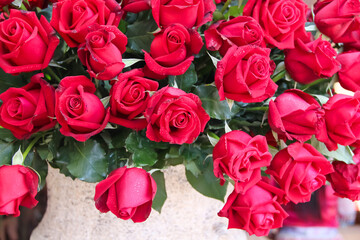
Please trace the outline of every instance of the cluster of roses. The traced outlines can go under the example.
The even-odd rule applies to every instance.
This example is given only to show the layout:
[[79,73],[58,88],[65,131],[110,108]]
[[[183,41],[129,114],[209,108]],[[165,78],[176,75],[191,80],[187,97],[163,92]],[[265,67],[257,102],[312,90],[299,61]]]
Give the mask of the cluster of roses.
[[[215,5],[201,1],[196,6],[199,10],[198,15],[188,14],[186,26],[167,20],[166,14],[179,7],[170,5],[162,6],[159,1],[153,1],[153,15],[163,29],[156,34],[149,54],[145,53],[146,69],[135,69],[120,75],[124,65],[121,54],[126,51],[127,38],[117,27],[123,12],[117,2],[97,0],[78,1],[74,0],[64,0],[53,4],[53,15],[50,23],[59,33],[70,47],[78,47],[78,57],[86,67],[91,77],[101,80],[113,80],[110,92],[109,107],[105,108],[103,103],[95,94],[96,88],[94,83],[85,76],[71,76],[63,78],[56,89],[45,81],[42,73],[34,75],[26,86],[19,88],[11,88],[0,95],[2,101],[0,125],[8,129],[19,139],[29,138],[32,134],[52,128],[58,123],[61,127],[60,131],[63,135],[72,137],[79,141],[84,141],[103,130],[109,122],[137,130],[147,128],[146,136],[151,140],[169,142],[173,144],[193,143],[203,129],[210,118],[202,107],[199,97],[176,88],[164,87],[158,91],[158,82],[145,78],[145,72],[149,71],[163,77],[169,74],[183,74],[192,62],[194,53],[198,53],[203,44],[200,35],[191,27],[200,25],[211,20]],[[10,15],[1,22],[1,43],[0,66],[5,71],[12,74],[43,69],[47,66],[59,41],[48,22],[42,17],[40,23],[34,12],[21,12],[17,10],[11,10]],[[98,185],[95,196],[96,206],[100,211],[111,211],[120,218],[131,219],[136,222],[143,221],[148,217],[156,191],[156,184],[149,173],[142,169],[122,167],[112,172],[109,177]],[[18,205],[31,206],[24,200],[18,199],[17,195],[5,194],[13,197],[17,201],[1,201],[0,207],[3,214],[19,215]],[[11,174],[26,183],[27,174],[13,174],[7,169],[14,166],[3,166],[0,171],[1,179]],[[36,204],[35,197],[36,187],[23,197],[32,199],[32,204]],[[163,38],[168,49],[164,52]],[[158,19],[162,11],[165,15]],[[26,190],[26,185],[19,187]],[[163,11],[163,7],[171,9]],[[151,97],[150,92],[155,92]]]

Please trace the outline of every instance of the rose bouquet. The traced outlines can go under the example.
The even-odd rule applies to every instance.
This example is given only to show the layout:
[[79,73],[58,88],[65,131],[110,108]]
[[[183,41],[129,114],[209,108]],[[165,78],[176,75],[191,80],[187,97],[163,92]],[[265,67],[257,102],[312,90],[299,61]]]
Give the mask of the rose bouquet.
[[196,190],[208,197],[224,200],[230,182],[234,187],[218,215],[229,219],[229,228],[238,228],[259,236],[268,234],[270,229],[281,227],[287,214],[282,205],[292,202],[296,204],[309,201],[312,193],[329,181],[337,196],[360,200],[359,144],[360,140],[359,34],[360,6],[358,1],[346,0],[320,0],[310,7],[301,0],[248,0],[245,4],[241,1],[185,0],[99,0],[17,1],[0,1],[0,90],[0,214],[19,216],[19,206],[32,207],[37,204],[35,197],[37,190],[44,186],[48,166],[59,168],[62,174],[88,182],[98,182],[93,204],[101,212],[111,212],[119,218],[136,222],[144,222],[153,209],[160,211],[166,199],[163,170],[172,165],[185,164],[187,179]]

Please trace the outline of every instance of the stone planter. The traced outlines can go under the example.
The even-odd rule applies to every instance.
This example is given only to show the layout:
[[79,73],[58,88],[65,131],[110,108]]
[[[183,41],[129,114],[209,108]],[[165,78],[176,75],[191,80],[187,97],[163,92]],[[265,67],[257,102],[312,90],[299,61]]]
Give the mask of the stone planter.
[[245,231],[232,229],[227,230],[227,219],[218,217],[217,212],[222,208],[223,202],[205,197],[193,189],[187,181],[185,175],[184,166],[181,165],[164,170],[168,198],[165,203],[160,214],[153,210],[150,216],[146,222],[134,224],[131,220],[125,221],[117,218],[111,213],[101,214],[95,207],[93,199],[96,184],[91,184],[69,178],[62,175],[57,169],[49,168],[49,173],[47,178],[48,190],[48,206],[43,219],[39,225],[32,234],[31,240],[58,240],[62,239],[71,240],[107,240],[120,239],[143,240],[170,240],[174,239],[187,240],[202,240],[200,239],[213,240],[217,239],[226,240],[236,240],[247,239]]

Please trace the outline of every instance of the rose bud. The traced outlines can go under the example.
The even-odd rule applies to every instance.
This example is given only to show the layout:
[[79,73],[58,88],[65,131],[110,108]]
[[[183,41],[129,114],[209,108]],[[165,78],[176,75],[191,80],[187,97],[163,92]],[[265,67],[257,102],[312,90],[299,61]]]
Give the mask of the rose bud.
[[0,108],[0,125],[5,128],[10,130],[17,139],[26,139],[36,132],[43,131],[53,128],[58,123],[54,120],[55,114],[55,89],[42,78],[44,75],[40,73],[31,77],[30,83],[20,88],[10,88],[0,95],[0,99],[2,100],[2,104]]
[[344,162],[338,161],[334,161],[332,164],[335,171],[327,176],[327,180],[331,183],[331,185],[335,192],[334,195],[344,198],[348,198],[354,201],[360,200],[360,149],[358,148],[354,150],[354,154],[353,159],[356,164],[347,164]]
[[204,33],[206,44],[207,49],[214,51],[219,51],[223,57],[231,46],[242,46],[250,44],[265,47],[265,43],[263,37],[263,32],[260,25],[256,22],[254,18],[246,16],[240,16],[227,21],[224,20],[218,21],[210,26]]
[[261,26],[264,32],[264,37],[266,42],[270,47],[274,46],[281,49],[295,48],[294,41],[295,39],[300,38],[304,40],[309,38],[309,35],[305,32],[305,28],[307,5],[301,0],[281,0],[277,1],[259,0],[248,0],[243,11],[243,16],[252,16]]
[[134,129],[139,130],[146,128],[147,122],[143,115],[150,97],[149,92],[158,90],[158,82],[150,80],[151,79],[144,78],[144,74],[140,69],[135,69],[128,72],[119,75],[117,80],[111,89],[110,94],[110,117],[109,122],[111,122],[125,127]]
[[9,18],[2,21],[0,21],[0,68],[4,70],[7,73],[14,74],[18,74],[22,72],[29,72],[43,69],[47,67],[60,40],[56,37],[55,32],[47,21],[43,15],[39,20],[34,12],[27,12],[11,9]]
[[183,90],[171,87],[164,87],[155,93],[148,102],[147,108],[144,114],[148,123],[147,127],[146,136],[152,141],[160,142],[161,141],[173,144],[181,144],[186,143],[190,144],[194,142],[201,132],[203,132],[207,122],[211,119],[202,107],[202,103],[198,96],[194,94],[184,92]]
[[327,131],[322,134],[317,136],[318,140],[325,143],[329,151],[333,151],[338,148],[337,143],[345,146],[350,145],[354,143],[358,140],[360,140],[360,92],[356,92],[354,96],[350,96],[342,94],[337,94],[331,97],[323,107],[325,111],[325,119],[326,127]]
[[101,132],[105,127],[108,121],[110,115],[109,109],[105,110],[104,106],[98,97],[94,94],[96,90],[95,86],[89,79],[84,76],[70,76],[62,79],[58,88],[56,91],[56,108],[55,115],[61,127],[60,131],[63,135],[72,137],[79,141],[83,142],[92,136]]
[[229,219],[228,228],[233,228],[242,229],[248,232],[250,235],[263,236],[267,235],[271,229],[282,227],[283,221],[288,215],[280,205],[279,201],[284,195],[283,191],[264,182],[260,181],[249,189],[244,194],[240,194],[234,191],[230,194],[223,208],[218,214],[221,217],[225,217]]
[[329,37],[330,37],[333,42],[338,43],[344,43],[345,47],[351,47],[355,48],[360,49],[360,40],[359,38],[360,30],[358,26],[358,22],[360,21],[360,3],[356,0],[323,0],[315,2],[317,3],[314,6],[314,11],[315,17],[314,21],[316,25],[320,32]]
[[151,3],[150,5],[151,0],[123,0],[121,4],[122,8],[122,10],[126,12],[139,13],[139,12],[151,9]]
[[172,75],[179,75],[184,74],[191,64],[194,58],[193,54],[198,54],[203,45],[202,39],[198,32],[194,30],[188,30],[183,26],[179,24],[173,24],[162,31],[156,34],[154,39],[151,44],[150,53],[145,52],[146,71],[150,71],[161,76]]
[[152,202],[155,196],[157,189],[156,183],[150,174],[144,170],[139,168],[128,168],[125,166],[112,171],[106,179],[98,183],[96,186],[94,199],[96,208],[103,213],[110,211],[119,218],[126,220],[130,219],[134,222],[142,222],[146,220],[150,214],[151,210]]
[[120,22],[122,15],[121,6],[114,0],[65,0],[54,3],[51,21],[50,23],[71,48],[76,47],[85,42],[85,38],[88,32],[88,27],[94,24],[105,25],[113,25],[117,27]]
[[247,46],[235,47],[230,48],[222,60],[218,62],[215,77],[215,84],[218,90],[221,102],[226,98],[247,103],[256,102],[260,102],[274,95],[277,88],[277,86],[270,77],[275,67],[274,62],[270,58],[270,49],[249,45],[245,45]]
[[235,191],[238,193],[244,193],[251,187],[261,180],[261,167],[269,166],[272,156],[268,150],[268,146],[265,137],[260,135],[253,137],[242,131],[238,130],[236,130],[223,134],[219,141],[215,146],[213,150],[214,174],[217,178],[220,178],[220,183],[222,186],[225,182],[223,174],[228,175],[231,179],[235,181]]
[[338,73],[338,78],[340,83],[342,87],[346,89],[354,92],[360,90],[360,75],[358,74],[360,66],[360,52],[358,51],[353,51],[349,52],[345,52],[338,55],[337,58],[341,65],[341,68]]
[[335,50],[331,46],[330,42],[323,40],[319,37],[314,41],[307,43],[303,43],[299,38],[296,42],[296,48],[292,49],[288,49],[284,51],[285,55],[285,66],[287,71],[294,80],[302,84],[307,84],[312,82],[320,78],[327,78],[333,76],[340,68],[340,64],[335,58],[337,54]]
[[89,28],[89,32],[85,38],[85,42],[79,46],[78,52],[79,58],[83,65],[85,65],[91,77],[101,80],[110,80],[117,76],[121,72],[125,65],[122,61],[122,55],[126,50],[127,38],[116,26],[102,25],[93,25]]
[[37,195],[38,181],[39,181],[38,176],[34,171],[28,168],[21,165],[4,165],[0,167],[0,215],[10,215],[16,217],[18,217],[20,214],[19,206],[23,206],[28,208],[32,208],[37,205],[38,201],[35,199],[36,193]]
[[206,23],[212,20],[213,13],[216,9],[215,3],[211,0],[171,0],[167,1],[159,0],[151,0],[151,4],[153,17],[158,26],[164,28],[173,24],[182,24],[184,27],[189,28],[195,27],[197,28]]
[[301,142],[305,142],[320,131],[326,131],[326,128],[324,120],[324,110],[322,110],[320,104],[310,95],[300,90],[294,89],[286,90],[286,91],[275,99],[275,101],[271,100],[269,104],[268,122],[273,131],[277,133],[281,136],[286,136],[287,139],[291,140],[295,139]]
[[295,203],[310,201],[311,193],[318,189],[326,183],[326,175],[334,171],[330,162],[310,144],[295,142],[277,153],[274,157],[270,165],[266,171],[266,173],[272,175],[280,186],[285,192],[288,199]]

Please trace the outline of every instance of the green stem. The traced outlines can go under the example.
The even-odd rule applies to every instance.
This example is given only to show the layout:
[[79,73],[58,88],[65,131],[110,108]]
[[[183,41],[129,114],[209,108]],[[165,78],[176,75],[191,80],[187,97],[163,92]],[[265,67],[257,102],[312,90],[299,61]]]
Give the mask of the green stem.
[[232,0],[227,0],[222,8],[220,12],[222,13],[226,12],[225,11],[228,7]]
[[283,71],[281,72],[280,72],[277,74],[272,78],[273,82],[275,82],[275,83],[281,79],[285,76],[285,72],[287,71]]
[[61,80],[50,67],[48,67],[43,70],[43,71],[47,73],[58,82],[62,81]]
[[268,107],[266,106],[262,106],[264,107],[258,107],[244,108],[246,111],[267,111],[268,109]]
[[304,87],[300,90],[305,91],[311,87],[316,85],[325,81],[328,81],[328,78],[321,78],[317,80],[304,86]]
[[43,135],[39,135],[33,139],[30,143],[26,149],[23,154],[23,158],[25,161],[26,157],[35,144]]

